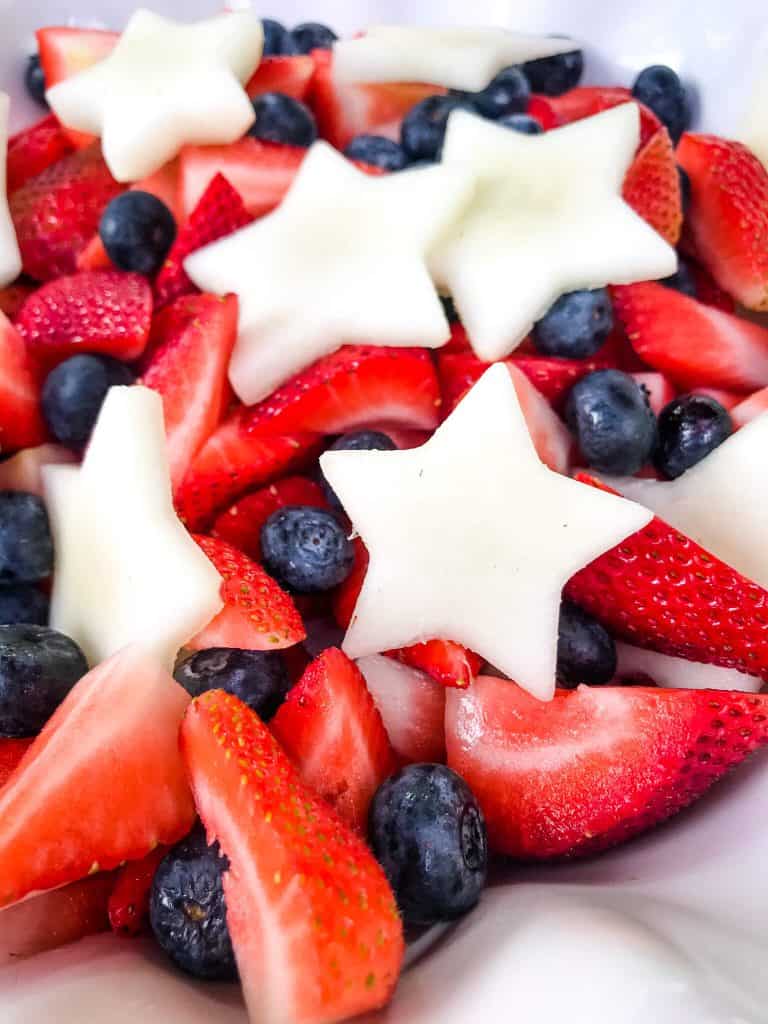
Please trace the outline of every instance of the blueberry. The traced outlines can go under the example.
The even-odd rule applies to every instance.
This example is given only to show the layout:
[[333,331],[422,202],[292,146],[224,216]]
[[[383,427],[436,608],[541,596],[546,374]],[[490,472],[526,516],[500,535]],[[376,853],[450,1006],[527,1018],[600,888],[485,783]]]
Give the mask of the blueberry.
[[35,53],[30,55],[27,62],[25,70],[24,79],[26,89],[31,98],[42,107],[47,107],[45,75],[41,64],[39,55]]
[[[380,431],[372,430],[361,430],[342,435],[329,446],[329,450],[351,450],[356,451],[379,450],[385,451],[396,450],[397,446],[388,435]],[[341,503],[321,472],[320,477],[320,483],[329,502],[333,509],[343,510]]]
[[337,519],[327,511],[306,506],[286,506],[272,514],[262,528],[261,541],[264,567],[281,583],[293,592],[310,593],[326,591],[343,582],[348,576],[354,561],[354,549]]
[[695,279],[689,265],[683,261],[679,259],[677,271],[673,274],[660,280],[660,283],[690,297],[696,298],[697,294]]
[[312,22],[308,22],[295,26],[291,34],[297,53],[306,54],[316,49],[332,49],[334,43],[338,37],[334,31],[324,24]]
[[259,651],[230,648],[212,648],[198,652],[175,669],[174,676],[193,698],[209,690],[220,689],[237,697],[250,707],[266,722],[273,717],[282,703],[290,688],[290,683],[283,655],[276,651]]
[[583,457],[590,466],[601,472],[626,475],[636,473],[649,458],[655,446],[657,435],[656,420],[649,406],[646,393],[629,375],[617,370],[599,370],[586,375],[573,386],[568,395],[565,407],[565,418],[574,433]]
[[197,978],[208,980],[235,980],[238,974],[226,917],[226,906],[221,876],[230,866],[216,843],[208,847],[204,830],[199,825],[183,840],[171,849],[160,863],[153,879],[150,895],[150,924],[158,944],[178,967]]
[[88,666],[85,657],[76,643],[66,636],[48,627],[28,624],[0,625],[0,738],[18,738],[35,736],[41,729],[78,680],[88,672]]
[[559,685],[569,688],[582,684],[598,685],[610,682],[616,674],[617,660],[616,648],[613,638],[598,621],[569,601],[564,600],[561,605],[559,622],[557,656],[557,678]]
[[449,768],[439,764],[415,764],[407,767],[383,783],[374,797],[369,816],[369,842],[392,887],[405,925],[427,925],[460,917],[478,903],[486,881],[487,865],[487,841],[485,821],[477,801],[464,780]]
[[308,148],[317,138],[318,133],[316,121],[310,108],[297,99],[278,92],[268,92],[257,96],[253,101],[255,120],[249,131],[249,135],[267,141]]
[[405,151],[412,160],[438,160],[441,154],[448,118],[455,109],[463,109],[477,113],[473,100],[462,95],[436,95],[425,98],[408,111],[403,120],[401,130],[401,143]]
[[296,53],[296,47],[291,34],[282,23],[270,18],[263,18],[262,23],[264,35],[263,56],[288,55]]
[[0,491],[0,584],[34,583],[49,576],[53,568],[53,545],[48,517],[43,501],[37,496],[26,492]]
[[17,584],[0,587],[0,625],[14,625],[21,624],[44,625],[48,622],[49,604],[47,596],[40,590],[30,584]]
[[662,409],[658,421],[658,443],[653,461],[658,470],[668,478],[675,479],[704,458],[730,436],[733,430],[733,424],[730,415],[721,404],[709,396],[693,394],[688,394],[676,397]]
[[684,169],[678,164],[677,170],[680,183],[681,199],[683,214],[687,214],[690,205],[692,189],[690,177]]
[[613,315],[610,297],[606,289],[596,289],[571,292],[561,296],[534,328],[533,341],[536,348],[541,354],[579,359],[594,355],[604,343],[613,328]]
[[550,96],[559,96],[577,85],[582,76],[584,63],[582,50],[575,50],[564,53],[542,58],[524,63],[522,68],[532,91]]
[[53,436],[62,443],[74,448],[80,448],[88,441],[107,392],[113,385],[128,385],[134,383],[135,375],[126,365],[106,356],[84,354],[74,356],[61,363],[49,373],[43,385],[41,400],[43,416]]
[[527,109],[531,91],[528,81],[520,68],[512,66],[501,70],[482,91],[472,94],[471,98],[477,111],[483,116],[492,120],[496,120],[503,116],[515,113],[524,113]]
[[352,139],[343,152],[349,159],[358,161],[393,172],[404,169],[408,163],[408,158],[404,150],[398,143],[384,137],[370,134],[361,134]]
[[524,113],[512,113],[499,118],[497,123],[502,126],[523,134],[533,135],[542,133],[543,129],[539,121],[531,115]]
[[174,216],[164,202],[152,194],[139,190],[130,190],[111,200],[104,211],[99,226],[99,235],[112,264],[121,269],[151,276],[160,269],[176,237],[177,228]]
[[676,72],[666,65],[654,65],[644,68],[637,77],[632,89],[633,96],[652,110],[669,131],[672,141],[676,145],[684,131],[690,126],[690,108],[685,89]]

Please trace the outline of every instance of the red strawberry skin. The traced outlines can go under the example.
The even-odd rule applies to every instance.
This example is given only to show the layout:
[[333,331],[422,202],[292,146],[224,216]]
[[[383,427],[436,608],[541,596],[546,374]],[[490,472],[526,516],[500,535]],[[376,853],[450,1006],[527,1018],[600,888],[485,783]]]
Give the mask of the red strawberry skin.
[[312,662],[277,713],[270,726],[275,737],[296,765],[306,784],[331,804],[342,819],[353,829],[365,834],[369,806],[376,791],[384,780],[396,771],[398,763],[379,713],[359,668],[337,648],[328,648]]
[[623,186],[623,199],[673,247],[678,243],[682,228],[683,218],[681,190],[674,149],[667,128],[661,127],[639,151],[626,174]]
[[109,925],[114,934],[126,936],[137,936],[147,929],[149,918],[149,900],[153,878],[159,864],[168,851],[167,847],[159,846],[140,860],[129,862],[118,871],[109,899],[108,907]]
[[[250,1016],[266,1024],[323,1024],[377,1009],[389,1001],[401,968],[404,947],[402,927],[390,889],[381,870],[364,843],[304,783],[265,725],[241,701],[220,691],[211,691],[193,702],[182,726],[181,744],[198,810],[211,840],[218,840],[231,865],[224,878],[228,922]],[[279,956],[264,957],[265,948],[280,950]]]
[[41,444],[47,438],[47,430],[40,411],[40,396],[41,374],[36,364],[30,357],[29,350],[20,334],[3,313],[0,313],[0,451],[4,454],[22,448]]
[[[545,128],[561,126],[599,113],[624,103],[634,101],[629,89],[619,87],[581,86],[572,89],[558,97],[532,97],[531,111],[536,117],[536,112],[546,110],[550,124],[542,123]],[[640,110],[640,147],[644,146],[660,127],[660,121],[646,105],[637,103]]]
[[24,755],[31,745],[32,739],[0,739],[0,788],[5,784],[18,765]]
[[469,686],[482,667],[483,659],[457,643],[450,641],[435,639],[387,653],[405,664],[424,672],[443,685],[450,688],[465,688]]
[[7,190],[8,196],[30,179],[39,174],[71,152],[73,148],[71,143],[55,116],[51,115],[21,131],[9,139],[7,153]]
[[481,677],[469,691],[449,691],[446,718],[448,764],[466,780],[479,800],[486,818],[490,845],[496,852],[526,860],[566,858],[595,854],[648,830],[696,800],[735,765],[768,741],[768,696],[709,690],[670,690],[636,687],[580,687],[575,690],[558,690],[551,703],[541,703],[509,681]]

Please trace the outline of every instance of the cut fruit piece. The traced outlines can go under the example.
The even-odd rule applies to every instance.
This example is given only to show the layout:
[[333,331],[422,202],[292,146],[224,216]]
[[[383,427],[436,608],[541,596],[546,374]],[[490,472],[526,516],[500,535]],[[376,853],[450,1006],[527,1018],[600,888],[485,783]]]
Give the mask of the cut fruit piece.
[[245,87],[247,93],[252,98],[267,92],[278,92],[302,101],[307,98],[315,70],[315,61],[311,55],[302,54],[291,56],[265,56]]
[[12,320],[14,320],[27,298],[34,292],[35,288],[34,284],[29,284],[19,281],[4,288],[0,288],[0,311]]
[[231,695],[215,690],[193,701],[182,728],[182,748],[200,815],[210,840],[217,840],[231,865],[223,878],[229,928],[250,1016],[267,1024],[323,1024],[380,1008],[389,1000],[401,969],[404,947],[401,924],[392,893],[382,871],[363,842],[337,818],[331,809],[305,786],[272,735],[252,711]]
[[643,685],[653,684],[668,688],[727,690],[741,692],[758,692],[764,684],[759,677],[748,675],[735,669],[700,663],[617,642],[616,647],[618,662],[616,674],[617,684],[627,681],[641,681]]
[[625,201],[673,246],[678,243],[682,229],[683,215],[681,189],[674,148],[667,129],[662,126],[639,151],[625,176],[622,193]]
[[40,173],[72,151],[72,144],[55,116],[51,115],[22,130],[8,140],[7,159],[7,192],[9,196],[27,181]]
[[172,844],[192,828],[194,810],[178,748],[178,730],[189,696],[157,663],[128,648],[90,672],[73,688],[30,747],[17,771],[0,793],[0,906],[7,906],[39,891],[56,888],[101,870],[109,870],[128,860],[141,858],[159,842]]
[[750,396],[731,407],[731,417],[736,428],[744,426],[768,410],[768,386],[755,392]]
[[149,905],[151,886],[157,867],[168,851],[167,847],[159,846],[140,860],[129,862],[118,871],[109,899],[108,908],[109,925],[112,931],[119,935],[132,936],[140,934],[147,929],[149,918]]
[[708,396],[716,401],[729,411],[744,401],[744,395],[738,393],[718,388],[714,388],[698,387],[695,392],[698,395]]
[[629,374],[643,390],[647,396],[651,410],[657,416],[666,405],[675,398],[677,392],[672,382],[661,373],[647,372],[634,372]]
[[32,743],[32,739],[10,739],[0,738],[0,788],[6,783],[13,773]]
[[[40,445],[49,435],[40,410],[41,373],[33,361],[21,335],[4,314],[0,312],[0,451],[4,454],[29,446]],[[4,470],[4,466],[0,465],[0,473]]]
[[42,473],[44,467],[50,465],[66,465],[76,463],[78,459],[71,450],[55,444],[44,444],[30,448],[25,448],[0,464],[0,490],[22,491],[42,496],[44,492]]
[[753,751],[768,742],[768,695],[749,695],[709,690],[667,690],[632,687],[581,687],[572,691],[558,690],[552,702],[542,704],[508,681],[483,677],[467,692],[449,692],[446,719],[448,762],[470,785],[485,815],[491,849],[519,859],[550,859],[594,854],[648,830],[700,797],[710,786]]
[[346,629],[351,622],[360,592],[367,572],[369,561],[369,554],[361,538],[357,536],[353,538],[354,554],[354,562],[351,572],[347,577],[336,589],[333,596],[333,614],[339,626]]
[[415,669],[422,671],[447,688],[466,688],[472,683],[483,663],[483,659],[458,643],[439,639],[433,639],[396,650],[386,652],[392,657]]
[[[627,102],[636,102],[629,89],[618,87],[583,86],[574,88],[558,97],[535,97],[531,99],[546,102],[549,113],[549,120],[557,122],[550,125],[543,124],[544,128],[561,126],[589,117]],[[643,104],[637,102],[640,112],[640,150],[656,134],[661,126],[661,122],[651,110]],[[543,103],[532,103],[530,111],[535,117],[538,110],[543,112]]]

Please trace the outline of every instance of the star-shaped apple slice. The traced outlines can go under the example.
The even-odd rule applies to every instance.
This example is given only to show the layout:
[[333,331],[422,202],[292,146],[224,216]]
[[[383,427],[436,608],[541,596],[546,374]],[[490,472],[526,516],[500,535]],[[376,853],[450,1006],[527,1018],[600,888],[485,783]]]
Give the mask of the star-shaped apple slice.
[[55,562],[50,625],[77,640],[93,666],[132,643],[172,668],[178,649],[221,611],[221,577],[175,515],[172,502],[161,399],[156,392],[140,386],[111,388],[101,410],[82,467],[50,466],[43,468],[45,493],[54,536]]
[[476,354],[485,361],[499,360],[512,352],[561,294],[575,290],[668,276],[677,269],[676,252],[621,198],[622,182],[638,145],[639,113],[635,103],[629,103],[538,136],[526,135],[495,124],[463,110],[450,116],[442,157],[442,165],[470,170],[478,183],[475,196],[463,217],[438,243],[430,260],[436,279],[451,292]]
[[447,340],[451,331],[426,266],[427,251],[437,236],[460,212],[472,193],[471,177],[463,171],[435,166],[376,178],[365,174],[324,142],[313,144],[282,204],[272,213],[244,229],[187,257],[185,268],[192,281],[205,292],[236,293],[240,301],[239,335],[230,365],[230,380],[237,395],[246,405],[260,401],[291,376],[346,343],[398,346],[438,347]]
[[343,647],[350,657],[357,658],[437,637],[452,639],[478,653],[543,701],[554,694],[558,621],[562,587],[573,573],[648,523],[652,515],[641,507],[554,473],[538,461],[506,366],[491,366],[424,447],[392,452],[326,452],[321,458],[322,469],[370,552],[370,564]]
[[16,280],[21,271],[22,265],[18,244],[7,201],[6,162],[10,100],[7,94],[0,92],[0,288]]
[[263,45],[261,21],[250,11],[231,12],[190,24],[179,23],[141,8],[134,13],[111,54],[93,66],[55,85],[46,94],[53,112],[67,127],[101,136],[104,158],[117,181],[133,182],[150,175],[175,156],[184,144],[226,144],[238,140],[254,121],[254,109],[243,87],[260,62]]

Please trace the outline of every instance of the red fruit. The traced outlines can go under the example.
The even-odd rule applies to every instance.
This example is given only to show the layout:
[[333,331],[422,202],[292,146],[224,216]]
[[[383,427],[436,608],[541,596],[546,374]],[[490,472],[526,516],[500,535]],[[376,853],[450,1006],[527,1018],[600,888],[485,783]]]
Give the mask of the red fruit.
[[548,96],[536,94],[532,94],[529,100],[527,113],[537,120],[545,131],[562,126],[565,123],[552,102],[553,98]]
[[721,404],[726,410],[730,410],[744,401],[744,395],[718,388],[696,388],[696,394],[708,396]]
[[[624,103],[635,102],[629,89],[617,87],[590,86],[573,88],[559,97],[541,97],[537,99],[545,99],[550,111],[550,118],[558,121],[561,126],[599,113]],[[644,146],[661,127],[661,123],[652,111],[643,104],[637,103],[640,111],[640,147]],[[542,111],[542,105],[532,103],[530,110],[536,117],[536,110]]]
[[230,395],[227,374],[230,356],[237,336],[238,301],[234,295],[224,298],[203,294],[182,297],[155,316],[152,327],[151,348],[140,382],[162,395],[172,487],[177,492],[194,457],[219,424]]
[[713,306],[726,312],[733,313],[736,309],[736,304],[730,295],[722,289],[718,285],[705,269],[689,260],[688,266],[694,280],[696,296],[703,303]]
[[37,175],[72,151],[72,144],[54,115],[50,115],[42,120],[24,129],[9,139],[7,153],[7,191],[9,195],[31,178]]
[[296,56],[268,56],[263,58],[259,66],[245,87],[248,95],[252,98],[267,92],[279,92],[299,100],[306,100],[315,69],[314,59],[309,55],[298,55]]
[[109,899],[108,908],[109,924],[113,932],[120,935],[135,936],[146,930],[149,917],[149,900],[152,883],[156,869],[167,852],[167,847],[159,846],[140,860],[129,862],[119,870]]
[[491,848],[519,859],[550,859],[594,854],[645,831],[692,803],[723,775],[768,740],[768,696],[709,690],[669,690],[635,687],[580,687],[576,690],[558,690],[550,703],[540,702],[509,681],[481,677],[469,691],[449,693],[446,717],[448,763],[469,783],[485,814]]
[[231,866],[223,878],[228,924],[251,1017],[267,1024],[323,1024],[377,1009],[388,1002],[398,978],[404,949],[402,927],[391,891],[382,872],[366,845],[306,786],[265,725],[236,697],[214,690],[194,701],[182,727],[181,742],[197,806],[210,840],[217,839]]
[[691,179],[691,202],[686,218],[687,234],[698,261],[704,264],[719,285],[747,308],[768,311],[768,173],[758,158],[744,145],[709,135],[685,133],[677,147],[677,160]]
[[301,505],[322,508],[327,507],[327,502],[321,487],[309,478],[298,476],[288,476],[242,498],[216,519],[212,531],[213,535],[236,547],[255,560],[261,561],[261,547],[260,536],[262,527],[273,512],[288,505]]
[[35,291],[35,285],[20,283],[15,283],[0,290],[0,311],[13,321],[26,300]]
[[110,870],[126,860],[140,859],[159,842],[172,844],[188,832],[195,816],[178,749],[178,730],[189,696],[158,664],[129,647],[87,674],[70,692],[33,743],[16,772],[0,793],[0,906],[6,906],[39,891],[55,888],[102,870]]
[[732,419],[735,427],[738,428],[743,426],[750,422],[768,409],[768,386],[754,393],[730,409]]
[[358,667],[337,648],[327,648],[312,662],[270,723],[273,734],[296,765],[305,783],[332,805],[342,820],[362,834],[366,831],[369,804],[381,783],[397,770],[397,762],[380,714]]
[[21,252],[24,271],[35,279],[43,281],[75,272],[78,255],[96,234],[103,210],[113,198],[125,191],[125,186],[116,182],[103,160],[99,146],[95,144],[85,149],[70,154],[26,182],[10,196],[9,205]]
[[361,538],[356,536],[353,540],[354,550],[354,561],[352,570],[345,580],[336,588],[333,598],[333,614],[339,626],[346,629],[351,622],[356,604],[366,575],[369,562],[368,552]]
[[41,380],[37,366],[31,361],[29,352],[20,334],[7,318],[4,313],[0,312],[0,451],[4,454],[22,448],[41,444],[47,438],[47,429],[41,415],[39,401]]
[[682,198],[674,148],[667,129],[662,126],[638,152],[624,179],[622,193],[625,200],[637,213],[673,246],[679,241],[683,221]]
[[451,334],[448,342],[440,348],[438,355],[441,357],[446,354],[460,354],[473,355],[470,341],[466,329],[458,320],[450,325]]
[[48,368],[80,352],[105,354],[124,361],[134,360],[143,353],[149,338],[153,305],[151,289],[143,276],[117,271],[88,271],[51,281],[44,285],[26,301],[17,318],[17,326],[33,356]]
[[666,405],[675,398],[677,392],[673,384],[663,374],[652,372],[634,372],[630,375],[641,388],[645,391],[651,408],[655,415],[659,414]]
[[188,222],[180,231],[155,281],[155,297],[158,305],[164,305],[181,295],[197,291],[184,270],[183,261],[194,251],[242,228],[251,222],[252,218],[247,212],[240,196],[223,175],[217,174],[211,181],[189,218]]
[[7,782],[31,744],[32,739],[0,739],[0,788]]
[[466,688],[473,681],[483,664],[483,659],[459,644],[452,641],[434,639],[388,652],[390,656],[413,668],[424,672],[442,685],[449,688]]
[[768,330],[756,324],[706,305],[675,290],[656,283],[642,283],[612,288],[615,313],[622,322],[633,348],[644,362],[666,375],[681,389],[695,389],[700,386],[720,387],[735,391],[749,392],[768,384]]
[[213,647],[230,647],[254,650],[274,650],[289,647],[304,640],[306,633],[300,615],[289,595],[258,565],[237,549],[223,541],[212,537],[195,536],[195,540],[223,578],[221,598],[225,606],[206,627],[185,645],[192,650],[202,650]]
[[79,462],[77,456],[69,449],[59,445],[49,443],[30,448],[24,448],[11,457],[0,463],[0,490],[23,491],[45,497],[41,470],[48,465],[65,465]]

